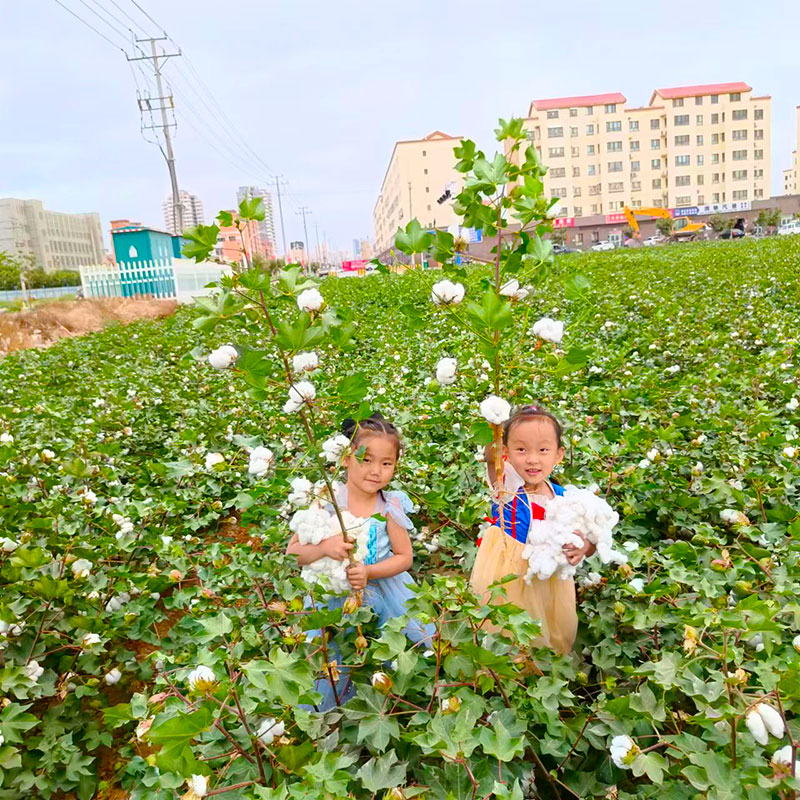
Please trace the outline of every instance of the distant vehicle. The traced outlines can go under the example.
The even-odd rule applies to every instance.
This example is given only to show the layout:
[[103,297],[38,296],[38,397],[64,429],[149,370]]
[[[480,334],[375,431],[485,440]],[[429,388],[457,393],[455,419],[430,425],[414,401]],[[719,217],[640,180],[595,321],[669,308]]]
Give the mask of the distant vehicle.
[[603,251],[607,251],[614,250],[615,246],[613,242],[606,240],[595,243],[596,244],[592,245],[591,250],[596,252]]
[[720,239],[735,239],[744,237],[745,233],[745,219],[742,217],[737,219],[733,226],[720,234]]
[[644,239],[642,243],[644,247],[651,247],[661,245],[665,240],[663,236],[658,235],[654,235]]
[[800,220],[793,220],[780,226],[777,231],[777,235],[791,235],[800,233]]
[[566,245],[561,244],[553,245],[553,252],[555,255],[559,255],[573,253],[579,252],[576,249],[567,247]]
[[637,239],[640,235],[639,226],[636,216],[648,216],[672,220],[672,233],[670,237],[672,241],[693,240],[697,234],[706,229],[705,223],[691,222],[687,216],[673,218],[669,210],[654,207],[631,208],[624,206],[623,212]]

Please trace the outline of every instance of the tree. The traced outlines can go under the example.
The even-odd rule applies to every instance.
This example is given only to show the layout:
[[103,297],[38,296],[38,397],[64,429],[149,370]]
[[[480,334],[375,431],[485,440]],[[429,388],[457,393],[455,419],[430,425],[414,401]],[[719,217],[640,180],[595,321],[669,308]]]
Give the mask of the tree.
[[561,245],[565,244],[566,240],[566,230],[562,228],[554,228],[550,238],[554,245],[556,244]]
[[712,230],[718,233],[724,232],[730,228],[733,223],[732,219],[727,218],[719,214],[714,214],[709,218],[708,223]]
[[667,237],[672,236],[673,232],[673,220],[670,218],[661,218],[656,221],[656,228],[661,235]]

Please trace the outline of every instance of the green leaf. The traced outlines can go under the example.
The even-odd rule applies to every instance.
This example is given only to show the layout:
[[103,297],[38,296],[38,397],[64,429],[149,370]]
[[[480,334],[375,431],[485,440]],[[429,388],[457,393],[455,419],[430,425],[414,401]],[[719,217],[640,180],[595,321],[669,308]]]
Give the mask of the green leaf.
[[398,738],[400,734],[399,724],[397,718],[387,714],[385,709],[386,697],[376,690],[366,686],[359,686],[358,696],[348,704],[347,719],[358,722],[358,741],[368,742],[371,749],[381,752],[387,748],[392,740]]
[[243,667],[245,674],[254,687],[267,693],[268,699],[283,705],[297,705],[302,697],[310,691],[313,685],[313,678],[309,664],[304,658],[275,647],[270,652],[269,661],[257,660],[251,661]]
[[261,197],[246,198],[239,202],[239,214],[242,219],[258,221],[264,221],[266,214],[264,202]]
[[106,727],[113,729],[118,727],[135,719],[132,712],[130,703],[122,703],[103,709],[103,716]]
[[188,229],[182,234],[182,238],[188,242],[184,245],[182,251],[183,256],[188,259],[193,258],[197,261],[205,261],[214,250],[220,230],[218,226],[214,225],[206,226],[201,224],[194,228]]
[[207,706],[202,706],[195,711],[185,714],[170,715],[163,713],[157,715],[148,733],[148,740],[154,744],[158,744],[167,749],[182,746],[190,742],[198,735],[209,728],[213,722],[213,716],[211,711]]
[[382,789],[393,788],[404,785],[406,778],[407,764],[398,762],[397,755],[393,750],[381,756],[372,758],[361,767],[356,773],[366,790],[375,793]]
[[487,289],[480,299],[480,303],[470,302],[467,307],[468,314],[472,322],[479,330],[488,331],[500,331],[512,324],[513,318],[511,304],[492,289]]
[[233,227],[234,223],[234,217],[233,213],[229,211],[221,210],[217,215],[216,219],[219,221],[222,227]]
[[4,708],[0,716],[0,733],[2,733],[7,744],[24,744],[24,740],[21,734],[37,726],[40,722],[34,715],[25,713],[31,705],[23,705],[12,702]]
[[369,390],[369,386],[366,377],[361,373],[357,373],[346,377],[339,381],[336,390],[338,396],[344,403],[351,404],[356,404],[361,402],[365,397]]
[[395,237],[395,242],[398,249],[407,254],[422,253],[428,250],[433,237],[429,231],[423,229],[417,219],[413,219],[407,224],[405,231],[399,227]]
[[522,138],[524,135],[523,127],[524,121],[522,118],[512,118],[507,121],[501,118],[499,121],[499,126],[494,131],[497,142],[502,142],[509,138],[516,140]]
[[223,611],[214,616],[205,618],[200,620],[200,624],[207,633],[196,638],[199,643],[206,643],[215,639],[219,639],[232,630],[232,623],[230,618]]
[[500,761],[505,762],[512,761],[516,756],[521,756],[525,748],[525,738],[520,735],[513,735],[505,726],[502,721],[498,719],[493,723],[491,728],[485,727],[480,729],[479,739],[484,752],[495,757]]
[[565,295],[568,300],[573,301],[583,298],[587,293],[591,287],[591,281],[584,275],[580,273],[574,273],[568,277],[565,288]]

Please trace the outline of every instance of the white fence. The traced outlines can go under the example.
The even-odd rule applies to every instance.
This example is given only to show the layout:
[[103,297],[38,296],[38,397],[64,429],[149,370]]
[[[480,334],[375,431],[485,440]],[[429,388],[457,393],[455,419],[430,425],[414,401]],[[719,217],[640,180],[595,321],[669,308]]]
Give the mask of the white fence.
[[181,303],[191,303],[194,297],[209,294],[211,290],[204,287],[209,283],[217,281],[225,274],[229,274],[230,269],[223,265],[211,262],[196,262],[185,259],[174,258],[165,260],[121,262],[113,265],[89,265],[80,267],[80,272],[84,298],[107,297],[144,297],[174,299]]
[[[46,287],[30,289],[26,289],[25,293],[25,297],[30,300],[62,297],[76,294],[78,290],[78,286],[66,286],[64,287]],[[5,302],[12,302],[23,298],[23,293],[21,289],[16,290],[4,290],[0,291],[0,301]]]

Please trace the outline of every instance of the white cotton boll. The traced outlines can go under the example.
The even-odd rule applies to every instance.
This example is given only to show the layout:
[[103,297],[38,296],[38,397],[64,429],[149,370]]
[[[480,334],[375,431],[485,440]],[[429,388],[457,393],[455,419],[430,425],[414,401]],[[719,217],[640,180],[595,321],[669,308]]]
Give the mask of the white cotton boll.
[[316,390],[313,384],[308,381],[301,381],[289,387],[289,395],[284,408],[284,412],[291,413],[298,411],[304,404],[313,401],[316,396]]
[[749,520],[743,512],[735,509],[725,509],[720,512],[720,518],[725,524],[732,525],[743,524],[745,525],[749,523]]
[[436,369],[436,380],[442,385],[450,385],[456,382],[457,376],[457,360],[453,358],[441,358],[437,364]]
[[114,668],[104,675],[105,682],[109,685],[113,685],[119,682],[122,676],[121,672],[118,668]]
[[304,544],[318,545],[324,539],[328,537],[328,530],[331,518],[327,511],[313,505],[311,508],[301,509],[295,512],[289,524],[290,531],[297,534],[299,543]]
[[208,780],[207,776],[199,774],[193,774],[187,781],[189,788],[189,794],[202,799],[206,795],[208,787]]
[[758,743],[765,747],[768,742],[768,732],[762,717],[754,706],[746,715],[745,721],[750,732]]
[[255,476],[260,476],[267,472],[274,461],[274,453],[269,449],[262,446],[258,446],[251,451],[249,456],[248,473]]
[[635,593],[639,594],[643,591],[645,583],[642,578],[637,577],[630,580],[628,585]]
[[542,339],[548,341],[558,344],[562,341],[564,330],[564,323],[545,317],[537,321],[532,328],[533,335],[537,336]]
[[4,538],[0,538],[0,548],[3,552],[10,553],[17,549],[19,545],[17,542],[7,537],[2,537]]
[[324,300],[320,292],[316,288],[313,288],[302,291],[298,296],[297,303],[299,309],[309,313],[317,311],[323,306]]
[[261,743],[267,746],[271,745],[276,738],[280,738],[285,733],[285,723],[282,721],[276,721],[273,717],[268,717],[263,720],[260,725],[257,732],[257,737]]
[[307,506],[312,502],[313,498],[314,484],[305,477],[299,476],[290,481],[291,491],[287,498],[288,503],[296,507]]
[[327,463],[339,463],[350,444],[350,440],[342,434],[338,434],[323,442],[321,455]]
[[209,667],[204,665],[199,665],[187,675],[187,681],[190,689],[203,691],[216,681],[215,672]]
[[84,558],[80,558],[71,563],[71,569],[75,578],[80,579],[89,577],[93,565],[92,562]]
[[305,372],[310,372],[316,369],[319,365],[319,359],[316,352],[302,352],[296,354],[293,358],[293,369],[296,373]]
[[455,283],[449,280],[443,280],[434,284],[432,288],[431,299],[434,304],[439,305],[459,304],[465,296],[465,289],[463,285],[459,283]]
[[238,358],[239,354],[235,347],[229,345],[225,345],[216,349],[209,354],[208,359],[209,364],[214,368],[220,370],[230,368]]
[[652,448],[647,452],[646,456],[651,462],[655,461],[659,458],[660,454],[656,448]]
[[13,435],[9,433],[4,431],[3,433],[0,433],[0,444],[5,444],[9,445],[13,443],[14,439]]
[[102,638],[96,633],[88,633],[83,636],[81,640],[81,646],[84,648],[89,648],[95,645],[100,644]]
[[638,468],[642,469],[646,469],[650,467],[651,466],[651,462],[649,459],[645,458],[639,461],[638,464]]
[[666,372],[670,374],[675,374],[680,371],[680,366],[678,365],[672,365],[666,369]]
[[797,457],[799,451],[798,448],[791,446],[785,446],[782,451],[782,453],[785,457],[789,459],[793,459]]
[[37,661],[33,660],[27,663],[23,668],[23,674],[30,680],[35,683],[39,680],[45,669],[39,665]]
[[580,584],[585,587],[591,587],[600,584],[602,580],[602,576],[596,572],[590,572],[580,579]]
[[790,771],[796,779],[800,779],[800,763],[793,761],[792,754],[792,746],[789,744],[775,751],[771,759],[771,764],[789,767]]
[[632,761],[631,755],[638,749],[631,737],[624,735],[613,736],[609,750],[612,760],[615,765],[622,769],[629,769]]
[[530,288],[521,286],[517,279],[511,279],[502,286],[499,292],[501,296],[509,297],[514,300],[524,300],[530,293]]
[[800,402],[797,397],[793,397],[786,403],[785,408],[790,411],[796,411],[800,406]]
[[205,469],[215,469],[219,465],[224,464],[225,458],[223,454],[216,452],[212,453],[208,453],[205,458]]
[[480,412],[485,419],[491,424],[500,425],[504,423],[509,419],[511,411],[511,406],[507,401],[494,395],[491,395],[480,403]]
[[782,738],[785,733],[785,727],[783,719],[778,711],[766,703],[757,703],[754,707],[758,712],[761,717],[768,732],[776,738]]

